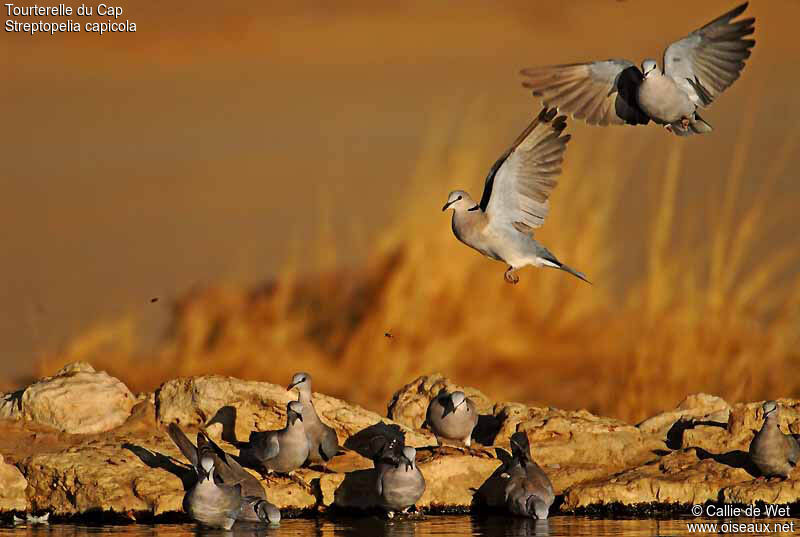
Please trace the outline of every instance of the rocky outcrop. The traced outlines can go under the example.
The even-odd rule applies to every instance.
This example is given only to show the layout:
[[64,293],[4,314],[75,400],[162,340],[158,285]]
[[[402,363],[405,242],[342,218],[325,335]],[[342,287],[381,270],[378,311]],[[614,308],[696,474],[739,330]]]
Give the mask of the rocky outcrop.
[[43,424],[68,433],[81,434],[96,433],[110,430],[120,425],[129,417],[131,411],[137,400],[122,382],[104,372],[96,372],[88,363],[78,362],[64,367],[56,375],[43,379],[20,391],[0,397],[0,418],[21,419]]
[[0,456],[0,512],[4,511],[25,510],[28,508],[28,503],[26,493],[27,482],[21,472],[14,466],[5,462],[1,454]]
[[[653,417],[635,426],[582,411],[532,407],[517,403],[493,402],[474,388],[457,386],[440,375],[418,378],[397,392],[390,403],[388,418],[323,394],[314,394],[315,406],[322,419],[334,427],[344,451],[324,468],[303,468],[291,477],[253,475],[262,480],[269,497],[286,514],[341,509],[369,509],[375,505],[375,478],[369,457],[370,439],[376,434],[403,435],[407,443],[418,448],[417,460],[428,486],[417,507],[431,511],[466,511],[482,506],[497,507],[503,503],[503,463],[507,459],[509,438],[516,431],[528,433],[533,455],[563,496],[562,511],[659,505],[670,507],[717,501],[748,503],[755,501],[790,503],[800,500],[800,480],[791,479],[778,483],[759,480],[747,457],[747,446],[761,423],[761,402],[734,405],[703,393],[688,397],[675,409]],[[286,403],[295,396],[280,386],[219,376],[172,379],[153,393],[133,397],[119,381],[79,363],[3,399],[6,420],[0,422],[0,511],[32,509],[62,515],[109,511],[130,519],[181,511],[182,497],[195,478],[194,472],[163,430],[168,423],[178,423],[191,437],[201,426],[228,452],[235,454],[251,430],[275,429],[284,424]],[[431,433],[420,429],[429,400],[442,388],[461,389],[476,401],[481,416],[472,449],[451,445],[438,447]],[[798,432],[800,401],[780,400],[784,430]],[[71,414],[57,410],[61,403],[71,410]],[[95,386],[97,394],[86,394],[87,387]]]

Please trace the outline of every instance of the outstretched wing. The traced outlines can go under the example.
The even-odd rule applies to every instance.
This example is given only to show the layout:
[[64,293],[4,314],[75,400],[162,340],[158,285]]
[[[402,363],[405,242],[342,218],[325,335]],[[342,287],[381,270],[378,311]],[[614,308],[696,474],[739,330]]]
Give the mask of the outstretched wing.
[[186,436],[176,423],[170,423],[167,428],[167,433],[181,452],[189,461],[192,466],[196,468],[199,466],[198,461],[198,451],[196,447]]
[[754,32],[754,18],[749,18],[734,22],[733,19],[743,13],[748,4],[744,3],[712,21],[684,38],[669,45],[664,54],[664,73],[672,77],[697,105],[707,107],[738,78],[746,60],[750,55],[756,40],[744,38]]
[[522,70],[521,74],[527,78],[522,85],[533,90],[533,95],[542,98],[542,102],[545,107],[557,107],[560,112],[569,114],[576,119],[581,119],[592,125],[648,124],[649,118],[638,105],[636,94],[643,77],[641,72],[631,61],[619,59],[610,59],[602,61],[530,68]]
[[544,108],[522,134],[515,144],[493,168],[487,179],[480,207],[486,212],[490,225],[513,226],[533,229],[542,226],[548,212],[548,199],[551,192],[556,185],[569,136],[561,134],[566,126],[566,116],[556,116],[556,110]]

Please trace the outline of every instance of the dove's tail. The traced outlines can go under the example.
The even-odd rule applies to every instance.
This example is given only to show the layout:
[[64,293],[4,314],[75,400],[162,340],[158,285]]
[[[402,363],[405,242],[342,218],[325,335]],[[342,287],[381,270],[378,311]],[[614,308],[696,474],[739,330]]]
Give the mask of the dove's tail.
[[573,269],[565,264],[561,263],[550,251],[541,246],[542,250],[539,254],[539,258],[542,265],[545,266],[562,270],[590,284],[591,286],[591,283],[584,274]]

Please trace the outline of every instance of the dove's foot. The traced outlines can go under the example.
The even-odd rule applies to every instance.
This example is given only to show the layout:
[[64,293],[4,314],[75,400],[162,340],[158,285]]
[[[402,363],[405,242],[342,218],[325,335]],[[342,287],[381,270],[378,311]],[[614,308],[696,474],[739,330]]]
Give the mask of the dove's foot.
[[687,118],[682,118],[680,122],[681,124],[682,129],[684,130],[688,129],[688,128],[690,124],[690,120]]
[[515,270],[513,267],[509,266],[508,270],[504,273],[504,278],[508,283],[513,284],[517,284],[519,281],[519,277],[515,274]]
[[665,124],[664,127],[670,134],[674,133],[671,124]]
[[388,519],[393,519],[395,515],[393,511],[387,511],[386,516],[387,514]]

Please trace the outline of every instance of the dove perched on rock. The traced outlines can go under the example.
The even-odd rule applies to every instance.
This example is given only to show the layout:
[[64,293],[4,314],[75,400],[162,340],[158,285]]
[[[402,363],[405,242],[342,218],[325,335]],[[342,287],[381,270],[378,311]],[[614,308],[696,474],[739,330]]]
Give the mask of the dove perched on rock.
[[339,446],[336,432],[333,428],[322,422],[317,413],[312,401],[311,374],[301,372],[294,375],[287,389],[289,390],[296,389],[299,394],[298,400],[303,406],[303,426],[309,441],[309,461],[314,462],[321,462],[326,463],[337,454]]
[[280,430],[260,432],[256,431],[250,432],[249,445],[241,449],[241,455],[248,460],[256,462],[269,472],[289,473],[301,467],[309,456],[309,444],[303,424],[303,405],[298,401],[290,401],[287,406],[287,417],[286,426]]
[[471,444],[472,434],[479,418],[475,403],[461,391],[456,391],[452,393],[442,390],[429,404],[425,421],[430,427],[437,439],[443,439],[462,441],[468,448]]
[[779,407],[775,401],[766,401],[762,406],[764,417],[764,422],[761,429],[754,436],[749,447],[749,455],[753,463],[759,470],[764,477],[776,477],[787,478],[800,458],[800,448],[796,439],[791,435],[784,434],[779,428]]

